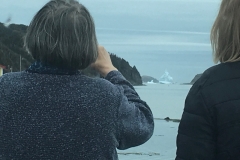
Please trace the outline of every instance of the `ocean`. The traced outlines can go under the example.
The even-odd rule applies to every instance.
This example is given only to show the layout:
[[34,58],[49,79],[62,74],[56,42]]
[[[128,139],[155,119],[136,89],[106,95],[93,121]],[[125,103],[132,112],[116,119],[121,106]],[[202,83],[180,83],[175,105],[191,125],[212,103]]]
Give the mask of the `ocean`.
[[107,0],[91,2],[84,0],[80,1],[88,7],[94,18],[96,26],[96,31],[99,44],[103,45],[108,51],[114,53],[128,61],[131,66],[135,65],[139,71],[141,75],[151,76],[157,79],[159,79],[166,69],[173,78],[175,83],[187,83],[191,81],[196,74],[202,73],[208,68],[214,65],[212,58],[212,50],[210,42],[210,31],[218,10],[220,0],[137,0],[123,0],[119,1],[115,0]]
[[155,77],[153,78],[159,79],[163,75],[166,69],[173,78],[174,83],[188,83],[193,79],[195,75],[201,73],[205,70],[213,65],[211,48],[209,40],[207,38],[209,37],[209,33],[192,33],[178,32],[144,31],[122,30],[112,30],[98,29],[97,32],[99,39],[99,43],[103,45],[110,52],[114,53],[118,56],[123,58],[128,61],[131,66],[135,65],[140,73],[141,75],[145,75]]
[[176,139],[178,128],[179,123],[170,121],[168,122],[164,120],[156,120],[159,119],[163,119],[167,117],[174,119],[180,119],[183,111],[184,106],[184,102],[191,85],[185,85],[173,84],[169,85],[163,84],[149,84],[146,86],[139,86],[135,87],[136,90],[141,98],[146,101],[152,110],[155,120],[155,128],[154,133],[150,140],[145,143],[145,144],[125,150],[118,150],[120,160],[174,160],[176,155]]

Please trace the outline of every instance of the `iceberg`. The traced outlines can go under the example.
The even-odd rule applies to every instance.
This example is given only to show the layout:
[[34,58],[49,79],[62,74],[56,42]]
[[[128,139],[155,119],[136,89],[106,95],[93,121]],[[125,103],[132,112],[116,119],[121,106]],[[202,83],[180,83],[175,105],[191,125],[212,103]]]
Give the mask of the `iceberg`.
[[161,77],[160,76],[159,83],[164,84],[172,84],[173,82],[173,78],[170,76],[168,71],[166,69],[165,72]]

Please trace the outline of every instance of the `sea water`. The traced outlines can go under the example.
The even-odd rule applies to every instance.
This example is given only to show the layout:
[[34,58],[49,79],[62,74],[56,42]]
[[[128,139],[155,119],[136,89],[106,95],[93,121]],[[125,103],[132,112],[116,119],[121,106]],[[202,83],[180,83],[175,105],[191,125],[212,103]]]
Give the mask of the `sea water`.
[[[128,61],[131,66],[135,65],[141,75],[151,76],[159,80],[164,71],[167,70],[173,78],[173,81],[177,83],[187,83],[191,81],[195,75],[201,73],[205,70],[213,65],[212,56],[212,51],[210,43],[210,33],[213,22],[216,17],[220,1],[218,0],[143,0],[139,1],[133,0],[124,0],[120,1],[114,0],[95,1],[92,3],[86,0],[81,1],[88,6],[92,13],[96,23],[96,31],[99,44],[103,45],[109,52],[114,53],[118,56]],[[94,4],[100,2],[102,7],[101,6]]]
[[120,30],[112,30],[98,29],[97,32],[99,40],[99,43],[103,45],[109,52],[113,53],[122,58],[128,61],[131,66],[135,65],[141,75],[151,76],[159,80],[166,70],[167,70],[173,79],[173,82],[178,83],[190,83],[196,74],[204,73],[202,72],[213,65],[211,48],[209,40],[210,34],[202,32],[197,33],[193,32],[179,32],[171,31],[167,32],[157,31],[142,31]]
[[179,123],[162,120],[157,119],[163,119],[167,117],[174,119],[180,119],[183,111],[184,106],[184,102],[191,85],[185,85],[173,84],[169,85],[161,84],[150,84],[146,86],[140,86],[134,87],[139,94],[142,99],[145,100],[152,110],[155,120],[155,128],[154,133],[150,140],[144,144],[137,147],[135,147],[125,150],[118,150],[120,160],[174,160],[176,153],[176,139],[178,128]]

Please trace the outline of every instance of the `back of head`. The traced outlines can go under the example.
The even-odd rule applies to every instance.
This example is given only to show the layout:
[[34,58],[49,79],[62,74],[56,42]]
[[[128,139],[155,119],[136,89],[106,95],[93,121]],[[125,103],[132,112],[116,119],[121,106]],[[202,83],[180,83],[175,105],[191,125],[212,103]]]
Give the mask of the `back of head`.
[[226,62],[230,62],[239,61],[240,59],[240,1],[238,0],[222,0],[222,1],[218,15],[216,19],[212,28],[211,35],[211,41],[213,49],[214,63],[220,62],[222,63]]
[[71,69],[84,69],[97,59],[97,42],[94,23],[92,18],[88,10],[84,6],[80,4],[75,0],[52,0],[49,2],[40,9],[34,17],[29,26],[24,41],[24,45],[28,52],[32,55],[35,60],[52,65],[59,67],[63,67]]

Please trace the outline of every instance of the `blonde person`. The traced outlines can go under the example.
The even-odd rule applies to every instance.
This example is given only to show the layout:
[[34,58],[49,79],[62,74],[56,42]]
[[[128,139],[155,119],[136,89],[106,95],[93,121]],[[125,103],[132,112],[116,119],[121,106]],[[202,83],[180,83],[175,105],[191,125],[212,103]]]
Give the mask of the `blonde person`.
[[179,127],[177,139],[177,155],[176,160],[240,160],[240,0],[223,0],[222,1],[218,15],[213,25],[211,33],[211,39],[213,50],[214,61],[219,64],[206,70],[201,77],[192,87],[189,92],[185,102],[185,107]]
[[[29,25],[25,39],[25,46],[27,50],[33,57],[35,61],[26,71],[6,74],[0,77],[0,160],[7,160],[13,159],[26,160],[98,160],[118,160],[116,148],[121,149],[125,149],[143,144],[152,136],[154,125],[152,112],[147,104],[138,95],[132,86],[112,64],[109,54],[102,46],[98,46],[95,32],[95,28],[93,20],[89,12],[85,7],[74,0],[52,0],[39,10]],[[79,71],[91,65],[106,79],[95,78],[95,79],[84,76]]]

